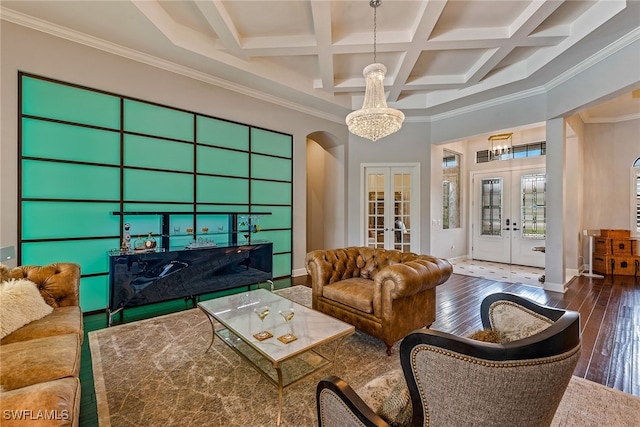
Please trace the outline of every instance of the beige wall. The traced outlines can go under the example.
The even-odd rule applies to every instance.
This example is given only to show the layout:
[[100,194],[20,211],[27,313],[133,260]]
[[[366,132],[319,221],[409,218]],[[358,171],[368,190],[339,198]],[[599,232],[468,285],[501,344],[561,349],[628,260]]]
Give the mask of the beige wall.
[[606,124],[585,124],[584,167],[584,229],[630,229],[632,224],[631,207],[631,168],[634,162],[640,155],[640,119]]
[[306,250],[306,149],[307,135],[317,131],[323,131],[331,134],[339,141],[345,141],[347,137],[346,125],[325,120],[287,108],[233,92],[190,78],[36,31],[3,21],[0,28],[1,34],[0,88],[1,92],[0,189],[2,204],[0,211],[0,246],[17,245],[17,142],[18,70],[23,71],[89,87],[196,112],[291,134],[294,140],[294,180],[293,269],[303,269]]

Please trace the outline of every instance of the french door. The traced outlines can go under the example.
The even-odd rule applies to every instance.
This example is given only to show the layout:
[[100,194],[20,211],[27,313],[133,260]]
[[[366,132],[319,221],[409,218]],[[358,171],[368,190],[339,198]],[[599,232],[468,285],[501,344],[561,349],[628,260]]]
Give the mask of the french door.
[[546,231],[546,178],[544,168],[472,174],[472,186],[474,190],[472,226],[472,259],[539,267],[544,267],[544,253],[533,248],[545,247]]
[[405,252],[419,252],[419,188],[419,170],[417,166],[364,166],[363,179],[364,188],[363,219],[363,245],[373,248],[395,249]]

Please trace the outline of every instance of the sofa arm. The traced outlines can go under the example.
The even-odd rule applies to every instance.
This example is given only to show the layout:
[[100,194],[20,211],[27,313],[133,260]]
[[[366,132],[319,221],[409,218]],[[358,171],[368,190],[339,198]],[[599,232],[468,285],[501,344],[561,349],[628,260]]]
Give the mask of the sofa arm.
[[16,267],[11,270],[11,277],[17,279],[24,279],[32,281],[37,285],[40,292],[47,304],[55,308],[69,306],[79,306],[80,266],[74,263],[55,263],[44,266],[20,266]]
[[452,266],[447,260],[424,256],[408,262],[389,265],[379,271],[375,278],[374,302],[376,298],[376,293],[381,299],[384,292],[388,292],[390,299],[396,299],[413,295],[435,287],[445,282],[449,278],[452,273]]

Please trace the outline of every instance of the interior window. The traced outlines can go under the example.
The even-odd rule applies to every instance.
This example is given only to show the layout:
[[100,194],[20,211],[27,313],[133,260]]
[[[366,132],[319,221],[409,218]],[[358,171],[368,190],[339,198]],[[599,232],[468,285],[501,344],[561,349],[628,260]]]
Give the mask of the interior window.
[[461,155],[452,151],[444,150],[443,155],[443,181],[442,185],[443,191],[443,229],[460,228],[460,185],[461,179],[460,161]]

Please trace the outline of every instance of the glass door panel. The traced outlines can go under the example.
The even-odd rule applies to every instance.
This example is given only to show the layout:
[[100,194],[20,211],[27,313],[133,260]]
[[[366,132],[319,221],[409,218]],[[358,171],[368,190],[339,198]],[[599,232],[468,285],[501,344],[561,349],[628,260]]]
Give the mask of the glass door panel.
[[502,197],[503,179],[499,177],[495,178],[483,179],[481,186],[481,197],[482,203],[481,222],[482,226],[481,233],[482,236],[501,236],[502,208]]
[[407,173],[396,173],[393,175],[394,189],[394,248],[395,249],[405,252],[410,252],[411,220],[411,175]]
[[389,167],[382,166],[378,167],[365,167],[364,172],[365,187],[364,226],[364,245],[373,248],[395,249],[405,252],[419,252],[418,239],[411,239],[412,234],[419,235],[419,200],[414,200],[418,193],[417,186],[419,182],[418,175],[418,168],[413,166],[395,166]]
[[367,205],[367,246],[374,248],[384,248],[385,242],[385,193],[386,185],[384,173],[372,173],[367,176],[367,198],[368,196]]

